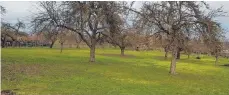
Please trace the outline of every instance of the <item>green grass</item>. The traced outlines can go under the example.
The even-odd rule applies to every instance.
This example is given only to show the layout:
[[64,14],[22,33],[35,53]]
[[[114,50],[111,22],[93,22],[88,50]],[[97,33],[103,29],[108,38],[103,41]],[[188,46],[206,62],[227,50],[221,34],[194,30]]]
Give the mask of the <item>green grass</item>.
[[[1,61],[2,71],[2,79],[1,83],[2,89],[14,89],[15,92],[20,95],[93,95],[229,95],[229,67],[223,66],[215,66],[213,57],[203,55],[200,60],[195,59],[195,56],[191,56],[189,60],[186,55],[182,55],[180,60],[177,63],[177,75],[170,75],[169,72],[170,59],[165,60],[163,57],[164,52],[156,51],[140,51],[140,52],[128,50],[125,53],[130,56],[123,57],[117,56],[120,52],[119,49],[96,49],[96,60],[95,64],[89,63],[89,49],[65,49],[61,55],[59,49],[37,48],[4,48],[2,51]],[[229,59],[220,58],[219,65],[225,64],[229,63]]]

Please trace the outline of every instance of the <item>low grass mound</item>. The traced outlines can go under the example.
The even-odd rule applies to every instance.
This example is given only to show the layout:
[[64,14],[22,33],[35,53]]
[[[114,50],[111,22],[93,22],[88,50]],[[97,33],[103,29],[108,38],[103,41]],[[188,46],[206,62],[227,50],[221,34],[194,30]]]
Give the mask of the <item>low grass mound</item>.
[[228,67],[219,65],[227,64],[229,60],[224,58],[220,58],[218,66],[215,66],[213,57],[202,55],[200,59],[195,59],[195,54],[188,59],[187,55],[182,55],[180,60],[177,63],[177,75],[169,75],[170,55],[168,59],[163,58],[164,53],[159,51],[133,51],[129,50],[125,51],[126,57],[119,56],[120,50],[116,49],[96,49],[96,63],[89,63],[89,49],[65,49],[61,55],[59,49],[37,48],[4,48],[2,51],[1,63],[2,69],[2,80],[1,82],[2,90],[7,90],[12,91],[19,95],[169,95],[229,95],[229,71]]

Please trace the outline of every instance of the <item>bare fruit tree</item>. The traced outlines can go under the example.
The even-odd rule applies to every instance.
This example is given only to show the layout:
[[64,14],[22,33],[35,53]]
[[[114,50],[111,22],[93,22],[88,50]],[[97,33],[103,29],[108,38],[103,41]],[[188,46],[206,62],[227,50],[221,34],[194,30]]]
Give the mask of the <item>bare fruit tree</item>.
[[[201,5],[205,5],[205,3],[204,2],[184,1],[163,1],[161,2],[146,2],[144,3],[141,11],[139,12],[133,9],[130,9],[133,11],[139,14],[141,14],[142,17],[147,19],[149,23],[150,23],[158,27],[162,33],[166,34],[169,39],[170,48],[172,52],[172,58],[170,68],[170,73],[172,74],[176,74],[176,65],[177,57],[180,51],[181,47],[183,47],[183,43],[185,43],[185,39],[188,37],[192,37],[191,36],[187,36],[199,31],[185,31],[186,27],[188,27],[196,25],[200,25],[204,24],[202,22],[204,16],[205,18],[205,15],[203,11],[201,11]],[[210,34],[210,32],[206,32],[206,34]],[[209,27],[207,26],[201,26],[204,27]]]
[[60,52],[61,54],[63,50],[63,46],[65,42],[66,41],[68,36],[67,37],[68,33],[67,32],[69,31],[64,31],[63,28],[60,32],[59,30],[60,33],[58,35],[60,46]]
[[2,48],[6,47],[6,43],[8,39],[9,41],[9,39],[13,41],[17,40],[16,39],[15,37],[15,33],[11,28],[11,27],[9,23],[5,23],[1,22],[2,26],[1,24],[1,44]]
[[34,33],[37,33],[38,35],[41,34],[45,37],[44,38],[50,42],[50,44],[49,48],[53,48],[54,43],[56,42],[57,38],[58,35],[60,30],[59,29],[59,28],[54,25],[55,24],[51,22],[47,23],[43,23],[41,19],[40,21],[40,18],[36,17],[37,18],[34,18],[32,22],[32,26],[34,27]]
[[39,16],[43,18],[44,22],[49,21],[55,22],[55,25],[59,27],[65,28],[72,31],[76,32],[87,45],[90,49],[90,62],[94,62],[95,60],[95,50],[97,42],[100,40],[101,34],[102,36],[101,31],[103,31],[107,27],[104,20],[105,20],[106,15],[104,10],[106,6],[106,5],[111,2],[95,2],[79,1],[75,2],[40,2],[39,4],[42,8],[43,10]]
[[105,8],[107,19],[106,17],[107,22],[109,25],[110,26],[108,30],[110,32],[102,32],[103,35],[107,38],[107,42],[119,47],[121,51],[121,56],[124,56],[124,51],[126,47],[131,45],[130,38],[128,34],[134,29],[128,25],[128,21],[129,11],[124,8],[127,4],[127,2],[111,2],[108,6],[107,4],[106,10]]
[[205,30],[211,33],[210,35],[206,35],[204,36],[204,40],[208,48],[211,53],[211,54],[215,56],[215,65],[217,65],[218,61],[218,59],[223,48],[223,42],[224,36],[222,35],[223,33],[223,31],[220,25],[216,22],[212,21],[209,21],[207,22],[210,27],[207,29]]
[[78,34],[73,34],[75,37],[74,36],[76,44],[76,48],[80,48],[80,44],[82,41],[82,40]]
[[26,27],[24,23],[23,21],[22,23],[22,21],[18,19],[18,21],[15,25],[11,26],[11,27],[15,33],[16,40],[15,41],[14,43],[13,41],[13,46],[17,46],[18,45],[19,47],[19,31],[20,33],[21,29],[24,29]]

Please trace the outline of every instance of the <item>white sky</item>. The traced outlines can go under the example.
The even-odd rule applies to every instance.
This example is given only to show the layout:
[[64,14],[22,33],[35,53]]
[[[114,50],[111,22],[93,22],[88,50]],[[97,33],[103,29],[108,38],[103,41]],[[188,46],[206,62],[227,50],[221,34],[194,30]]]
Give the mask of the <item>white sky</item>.
[[[13,23],[17,22],[17,19],[23,20],[25,23],[29,23],[30,19],[32,14],[37,12],[37,8],[36,3],[38,2],[34,1],[0,1],[0,5],[6,8],[6,14],[2,16],[3,20],[8,22]],[[228,16],[229,14],[229,1],[208,1],[207,3],[213,8],[217,8],[221,6],[223,6],[225,12],[228,12]],[[225,29],[229,30],[229,17],[220,17],[216,19],[222,24],[222,25]],[[135,8],[139,8],[140,2],[135,2],[134,6]],[[227,38],[229,38],[229,31],[226,35]]]

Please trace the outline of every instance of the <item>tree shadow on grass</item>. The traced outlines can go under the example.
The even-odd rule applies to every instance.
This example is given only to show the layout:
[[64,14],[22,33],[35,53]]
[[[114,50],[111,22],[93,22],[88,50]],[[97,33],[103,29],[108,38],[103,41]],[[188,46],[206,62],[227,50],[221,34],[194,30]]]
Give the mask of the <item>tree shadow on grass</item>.
[[100,55],[108,57],[115,57],[128,58],[136,58],[136,56],[132,55],[126,54],[123,56],[119,54],[98,54]]
[[196,64],[207,65],[213,65],[214,63],[214,61],[207,60],[197,59],[179,59],[178,62],[181,61],[179,62],[186,63]]
[[170,57],[166,58],[163,56],[153,56],[152,58],[153,60],[164,61],[170,61],[172,59]]
[[[182,59],[177,59],[177,62],[185,63],[198,64],[211,65],[211,62],[213,65],[214,61],[209,60],[195,59],[189,58],[190,59],[186,58],[180,58]],[[164,56],[153,56],[153,60],[164,61],[169,61],[170,62],[171,61],[171,57],[168,57],[166,60]]]
[[223,65],[220,66],[229,67],[229,64],[225,64]]

